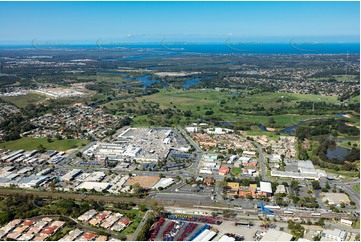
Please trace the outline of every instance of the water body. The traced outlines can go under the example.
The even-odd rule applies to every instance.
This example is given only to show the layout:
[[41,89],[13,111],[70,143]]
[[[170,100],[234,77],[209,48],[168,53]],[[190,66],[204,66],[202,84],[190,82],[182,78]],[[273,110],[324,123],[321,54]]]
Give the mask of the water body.
[[149,79],[150,75],[148,74],[145,75],[140,77],[137,77],[135,80],[141,83],[142,85],[143,83],[143,88],[147,88],[149,86],[154,83],[159,83],[160,81],[161,80],[157,80]]
[[267,132],[269,132],[269,130],[267,130],[267,128],[263,125],[259,124],[258,126],[260,130]]
[[[123,49],[153,49],[156,51],[167,51],[168,53],[163,55],[173,55],[168,52],[177,53],[223,53],[228,54],[232,53],[255,54],[340,54],[344,53],[359,54],[360,50],[360,46],[359,43],[325,43],[301,42],[299,43],[296,41],[284,43],[273,43],[253,42],[249,43],[240,41],[229,41],[228,43],[224,42],[216,43],[207,43],[201,44],[197,43],[187,42],[177,44],[176,42],[169,45],[166,43],[153,43],[131,44],[127,44],[116,46],[113,48],[106,48],[106,50],[100,48],[94,44],[84,45],[63,45],[40,48],[42,47],[35,48],[31,45],[0,45],[0,49],[33,49],[45,50],[74,49],[90,49],[102,51],[112,51],[116,52]],[[148,55],[134,56],[131,57],[121,58],[121,60],[136,60],[152,56],[152,54]],[[157,56],[160,54],[156,54],[153,56]]]
[[314,119],[310,120],[305,120],[300,122],[299,124],[290,126],[279,131],[280,133],[295,134],[296,132],[297,127],[301,125],[317,121],[322,120],[320,119]]
[[[313,119],[309,120],[306,120],[302,121],[298,124],[287,127],[277,132],[291,134],[295,134],[296,132],[297,127],[304,124],[313,122],[321,120],[322,119]],[[270,132],[264,125],[259,124],[258,127],[259,129],[263,131]]]
[[122,57],[109,58],[105,58],[101,59],[102,62],[115,61],[134,61],[141,60],[145,58],[152,57],[159,57],[170,56],[177,55],[180,53],[172,52],[166,53],[153,53],[130,56]]
[[341,161],[345,160],[346,157],[350,152],[351,151],[343,147],[337,146],[336,147],[328,148],[326,155],[328,159],[336,159]]
[[223,121],[218,123],[220,124],[219,125],[223,127],[232,127],[233,126],[233,122]]
[[95,74],[100,75],[109,75],[107,74],[116,75],[121,75],[126,73],[122,72],[117,72],[113,71],[115,72],[110,71],[108,72],[98,72]]
[[193,78],[195,79],[191,79],[187,80],[183,86],[183,88],[188,89],[189,89],[191,85],[196,85],[200,83],[200,78]]
[[345,114],[336,114],[337,117],[344,118],[345,116]]

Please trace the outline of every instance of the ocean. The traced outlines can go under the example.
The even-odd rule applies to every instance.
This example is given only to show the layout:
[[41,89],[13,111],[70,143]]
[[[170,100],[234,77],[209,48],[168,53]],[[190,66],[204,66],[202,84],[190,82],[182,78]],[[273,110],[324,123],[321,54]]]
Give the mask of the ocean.
[[115,45],[111,46],[91,45],[50,45],[49,46],[43,45],[39,46],[27,45],[0,45],[0,50],[11,49],[32,49],[47,50],[70,49],[88,49],[94,51],[98,50],[119,51],[126,49],[142,49],[171,52],[180,53],[229,54],[348,54],[360,54],[360,43],[316,43],[310,42],[298,43],[294,42],[286,43],[248,43],[236,42],[214,43],[185,43],[163,42],[161,43],[152,43],[130,44]]

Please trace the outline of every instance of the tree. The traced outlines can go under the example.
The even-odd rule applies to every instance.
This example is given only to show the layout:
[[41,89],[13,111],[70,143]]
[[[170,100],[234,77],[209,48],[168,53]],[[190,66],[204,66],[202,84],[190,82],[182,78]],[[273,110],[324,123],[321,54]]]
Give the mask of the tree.
[[227,218],[231,217],[235,215],[233,211],[228,209],[224,209],[226,210],[223,210],[222,215]]
[[37,150],[41,153],[42,153],[46,152],[46,148],[41,144],[39,144],[37,148]]
[[139,204],[138,207],[141,212],[143,212],[147,211],[147,206],[143,204]]
[[82,152],[78,151],[76,154],[76,157],[80,157],[78,158],[82,157]]
[[152,203],[150,207],[156,214],[159,214],[163,212],[164,211],[164,207],[160,205],[155,201],[153,202]]
[[311,183],[314,190],[318,190],[321,189],[320,182],[318,181],[312,181]]
[[134,192],[136,195],[140,195],[143,191],[143,189],[140,185],[139,183],[134,183],[136,184],[133,184],[132,188]]
[[296,190],[294,191],[298,191],[299,187],[299,182],[292,180],[290,185],[291,189]]
[[270,117],[268,122],[271,126],[271,124],[275,124],[276,123],[274,117]]
[[327,181],[325,188],[330,189],[331,188],[328,182]]

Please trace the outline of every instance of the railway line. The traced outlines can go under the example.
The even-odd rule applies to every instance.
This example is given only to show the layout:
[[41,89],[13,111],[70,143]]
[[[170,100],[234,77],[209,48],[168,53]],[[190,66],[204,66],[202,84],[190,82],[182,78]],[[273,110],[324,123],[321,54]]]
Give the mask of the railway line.
[[[151,205],[155,202],[165,207],[169,206],[183,208],[192,208],[201,207],[189,202],[185,202],[173,201],[171,205],[168,201],[162,201],[151,199],[146,198],[122,197],[112,196],[96,195],[92,194],[86,195],[74,193],[47,192],[43,191],[31,190],[9,189],[0,189],[0,195],[12,195],[17,194],[26,195],[24,194],[32,195],[44,198],[58,198],[80,200],[94,201],[98,201],[114,203],[121,202],[133,202],[136,204],[140,204]],[[281,210],[274,210],[275,214],[279,216],[288,217],[313,218],[332,218],[337,217],[345,219],[351,219],[355,218],[350,215],[342,213],[320,213],[320,216],[314,216],[314,212],[310,211],[293,211],[293,214],[286,214]],[[222,207],[217,208],[219,207],[206,206],[203,204],[202,208],[207,208],[211,210],[222,210]],[[236,213],[242,213],[247,211],[239,211]],[[258,211],[257,209],[254,209],[254,213]]]

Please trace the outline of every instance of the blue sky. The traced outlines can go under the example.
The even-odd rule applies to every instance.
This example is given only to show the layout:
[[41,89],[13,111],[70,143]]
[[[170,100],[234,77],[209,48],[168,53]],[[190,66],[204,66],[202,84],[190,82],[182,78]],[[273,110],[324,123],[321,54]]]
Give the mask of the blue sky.
[[359,2],[0,2],[0,21],[1,25],[0,38],[0,43],[28,43],[35,39],[39,41],[72,41],[79,43],[93,43],[98,40],[113,42],[126,42],[157,41],[165,38],[169,41],[173,40],[198,41],[221,41],[226,38],[241,39],[252,41],[287,42],[292,38],[314,41],[337,42],[359,42],[359,25],[360,11]]

